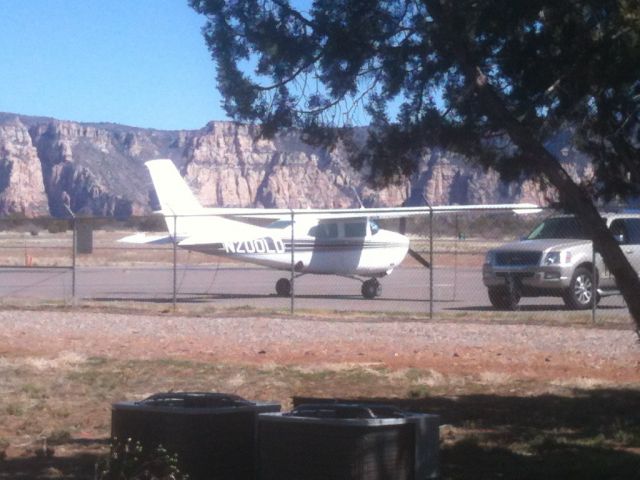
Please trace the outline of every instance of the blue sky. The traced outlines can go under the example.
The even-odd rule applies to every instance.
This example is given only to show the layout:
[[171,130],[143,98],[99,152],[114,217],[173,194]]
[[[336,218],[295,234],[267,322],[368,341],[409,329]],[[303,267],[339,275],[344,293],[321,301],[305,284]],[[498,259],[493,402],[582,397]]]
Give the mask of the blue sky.
[[112,122],[141,127],[164,129],[195,129],[203,127],[208,121],[226,119],[215,84],[215,68],[200,32],[206,18],[195,13],[184,0],[0,0],[0,111],[86,122]]

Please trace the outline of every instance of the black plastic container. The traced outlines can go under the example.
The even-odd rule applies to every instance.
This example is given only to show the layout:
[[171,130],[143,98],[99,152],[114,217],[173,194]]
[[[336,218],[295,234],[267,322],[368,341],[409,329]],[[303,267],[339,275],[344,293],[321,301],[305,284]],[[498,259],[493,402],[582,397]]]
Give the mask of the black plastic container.
[[254,403],[234,395],[200,392],[159,393],[139,402],[122,402],[112,405],[112,436],[122,440],[130,438],[141,443],[146,451],[152,450],[161,444],[170,453],[178,453],[178,465],[181,471],[195,480],[213,479],[236,480],[256,480],[256,421],[259,413],[280,411],[280,405],[269,403]]
[[266,480],[421,480],[438,477],[439,419],[437,415],[421,414],[406,412],[390,406],[358,404],[323,404],[299,405],[289,413],[280,414],[270,413],[260,415],[258,426],[259,479]]

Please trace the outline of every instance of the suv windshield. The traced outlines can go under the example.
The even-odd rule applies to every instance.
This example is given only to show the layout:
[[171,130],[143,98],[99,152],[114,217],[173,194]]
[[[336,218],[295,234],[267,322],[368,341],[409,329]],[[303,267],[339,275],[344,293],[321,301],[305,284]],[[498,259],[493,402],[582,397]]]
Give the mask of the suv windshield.
[[547,219],[540,224],[526,237],[528,240],[541,239],[589,239],[588,235],[584,231],[584,230],[575,217],[556,217]]

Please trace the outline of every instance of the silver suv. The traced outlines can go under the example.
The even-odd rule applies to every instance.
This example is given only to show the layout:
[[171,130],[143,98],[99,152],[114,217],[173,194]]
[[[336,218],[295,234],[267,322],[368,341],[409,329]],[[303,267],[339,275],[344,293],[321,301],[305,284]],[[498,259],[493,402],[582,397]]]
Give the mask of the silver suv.
[[[548,296],[562,297],[566,306],[573,309],[588,309],[603,296],[617,294],[615,279],[606,268],[599,254],[595,258],[595,284],[591,242],[576,218],[568,215],[547,218],[522,240],[509,243],[488,251],[483,267],[483,283],[487,287],[490,301],[494,307],[502,309],[514,309],[521,297]],[[640,273],[640,214],[603,214],[604,219],[633,267]]]

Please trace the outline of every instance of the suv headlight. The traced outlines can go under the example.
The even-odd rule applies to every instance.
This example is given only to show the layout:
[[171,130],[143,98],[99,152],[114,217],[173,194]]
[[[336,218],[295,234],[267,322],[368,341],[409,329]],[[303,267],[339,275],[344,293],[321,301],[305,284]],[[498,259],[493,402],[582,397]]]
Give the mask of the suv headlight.
[[547,266],[565,264],[570,262],[571,258],[571,252],[565,252],[551,251],[546,254],[543,260],[543,265]]

